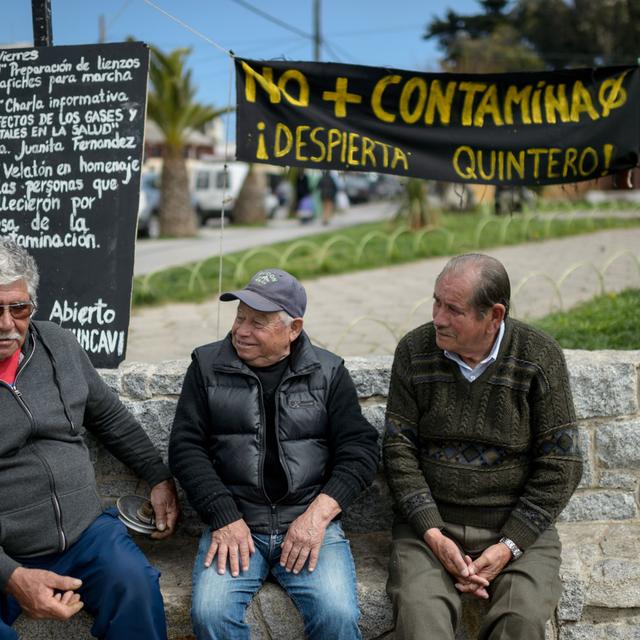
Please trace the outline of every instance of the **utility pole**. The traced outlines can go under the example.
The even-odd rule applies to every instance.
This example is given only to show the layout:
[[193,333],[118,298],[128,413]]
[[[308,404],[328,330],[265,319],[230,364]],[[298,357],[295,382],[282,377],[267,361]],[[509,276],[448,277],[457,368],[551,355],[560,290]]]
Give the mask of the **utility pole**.
[[320,61],[321,53],[321,44],[322,40],[321,33],[320,19],[321,7],[320,9],[321,0],[313,0],[313,24],[314,46],[314,61]]
[[50,0],[32,0],[32,17],[34,41],[34,47],[52,46],[52,31],[51,8]]
[[105,43],[106,39],[106,22],[104,14],[99,14],[98,25],[99,32],[98,43]]

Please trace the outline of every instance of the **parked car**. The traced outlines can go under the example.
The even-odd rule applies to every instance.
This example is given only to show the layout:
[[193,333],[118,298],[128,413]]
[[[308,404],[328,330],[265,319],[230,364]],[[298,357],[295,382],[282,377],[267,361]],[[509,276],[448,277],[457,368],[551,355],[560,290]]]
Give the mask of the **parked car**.
[[494,211],[496,215],[511,214],[521,212],[527,207],[534,206],[536,199],[536,195],[534,191],[523,186],[513,186],[497,185],[495,189],[494,202]]
[[[220,218],[224,207],[225,216],[232,222],[235,202],[249,170],[248,164],[241,162],[228,162],[226,172],[224,162],[201,161],[192,165],[191,176],[191,185],[196,212],[202,225],[210,219]],[[265,190],[265,208],[268,217],[272,217],[279,204],[277,196],[269,189]]]
[[377,174],[372,186],[372,190],[376,198],[387,199],[393,199],[403,195],[405,188],[405,181],[398,177],[398,176],[386,174]]
[[140,191],[138,211],[138,217],[137,236],[144,238],[158,238],[160,234],[159,212],[160,196],[159,174],[155,172],[142,172],[140,180]]
[[344,189],[348,197],[350,202],[354,204],[368,202],[371,197],[371,183],[367,175],[362,173],[348,172],[343,172]]

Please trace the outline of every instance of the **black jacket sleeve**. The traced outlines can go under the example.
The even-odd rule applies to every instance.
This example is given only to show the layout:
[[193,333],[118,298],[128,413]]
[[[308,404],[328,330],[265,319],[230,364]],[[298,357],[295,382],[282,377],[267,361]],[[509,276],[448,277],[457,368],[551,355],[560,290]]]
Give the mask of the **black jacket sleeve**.
[[103,380],[95,369],[84,351],[71,335],[73,348],[78,349],[84,376],[87,382],[89,391],[85,408],[84,425],[87,430],[96,436],[105,447],[119,460],[147,482],[152,487],[160,482],[171,478],[170,471],[163,462],[159,452],[134,416],[127,410],[118,397]]
[[169,462],[171,470],[185,491],[189,502],[205,523],[217,529],[243,517],[237,507],[232,495],[216,473],[207,450],[208,435],[211,431],[210,416],[203,379],[197,361],[193,360],[187,371],[177,407],[169,444]]
[[337,371],[332,381],[329,393],[327,410],[329,417],[330,432],[329,436],[332,458],[332,468],[329,479],[321,491],[336,500],[342,509],[346,509],[363,489],[370,485],[377,470],[379,457],[378,435],[375,429],[362,415],[354,383],[343,363]]

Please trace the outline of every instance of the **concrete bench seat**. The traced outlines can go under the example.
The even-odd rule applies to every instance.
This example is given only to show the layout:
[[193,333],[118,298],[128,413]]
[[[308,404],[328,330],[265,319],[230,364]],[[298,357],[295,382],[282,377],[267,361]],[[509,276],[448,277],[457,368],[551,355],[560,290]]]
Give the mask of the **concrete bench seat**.
[[[561,572],[565,590],[547,634],[548,639],[572,640],[597,638],[626,639],[638,638],[640,631],[640,525],[623,523],[600,524],[582,523],[564,523],[559,528],[563,544],[563,561]],[[392,639],[393,635],[391,606],[385,591],[390,541],[390,532],[352,533],[350,537],[357,568],[359,600],[362,614],[361,627],[365,640]],[[172,640],[193,638],[189,616],[191,597],[191,567],[196,549],[196,537],[181,534],[166,542],[152,542],[137,536],[136,540],[162,573],[161,583]],[[299,640],[304,637],[301,617],[288,597],[276,584],[267,583],[249,607],[248,617],[255,640]],[[52,639],[90,638],[90,616],[82,614],[66,623],[37,622],[21,618],[16,626],[22,637],[35,640]],[[458,640],[471,640],[479,623],[485,604],[465,596],[463,621]]]
[[[580,487],[561,516],[558,525],[563,545],[561,576],[565,589],[553,619],[548,626],[546,640],[640,640],[640,518],[638,514],[638,492],[640,472],[639,352],[590,352],[566,351],[579,424],[585,471]],[[384,478],[379,474],[371,488],[361,496],[345,516],[344,523],[352,545],[356,563],[363,636],[368,640],[393,638],[391,606],[385,591],[390,543],[391,502]],[[172,419],[187,361],[151,365],[127,365],[116,371],[106,371],[102,374],[139,418],[156,445],[165,453]],[[162,573],[161,584],[166,606],[171,640],[193,638],[189,616],[192,567],[200,525],[188,507],[179,533],[170,541],[154,542],[139,536],[135,538]],[[292,603],[277,585],[268,583],[249,607],[248,615],[255,640],[301,640],[303,636],[301,619]],[[392,358],[348,359],[365,414],[381,430]],[[91,442],[102,494],[110,505],[118,495],[145,492],[138,482],[103,449]],[[91,618],[83,612],[68,622],[36,622],[23,617],[15,624],[22,640],[90,638]],[[463,624],[457,640],[473,640],[484,604],[465,596]]]

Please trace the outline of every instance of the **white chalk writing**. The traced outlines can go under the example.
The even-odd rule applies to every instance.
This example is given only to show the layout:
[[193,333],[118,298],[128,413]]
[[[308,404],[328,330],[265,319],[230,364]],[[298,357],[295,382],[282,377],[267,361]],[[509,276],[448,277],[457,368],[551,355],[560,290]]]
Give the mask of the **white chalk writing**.
[[[71,255],[83,265],[95,264],[96,290],[101,294],[94,303],[69,299],[52,300],[44,312],[54,321],[70,326],[81,344],[89,353],[122,355],[126,338],[130,289],[126,293],[124,308],[105,295],[114,288],[115,269],[105,270],[105,249],[110,247],[109,260],[122,260],[122,253],[113,250],[116,233],[135,233],[142,136],[145,108],[147,49],[139,43],[120,45],[106,45],[14,50],[0,48],[0,235],[7,236],[28,250],[61,250],[60,256]],[[73,280],[74,268],[56,269],[62,278]],[[74,287],[60,283],[60,290],[76,293]],[[102,273],[108,290],[99,290]],[[116,315],[116,308],[127,310]],[[48,270],[40,268],[45,278]],[[80,275],[86,279],[87,268]]]

